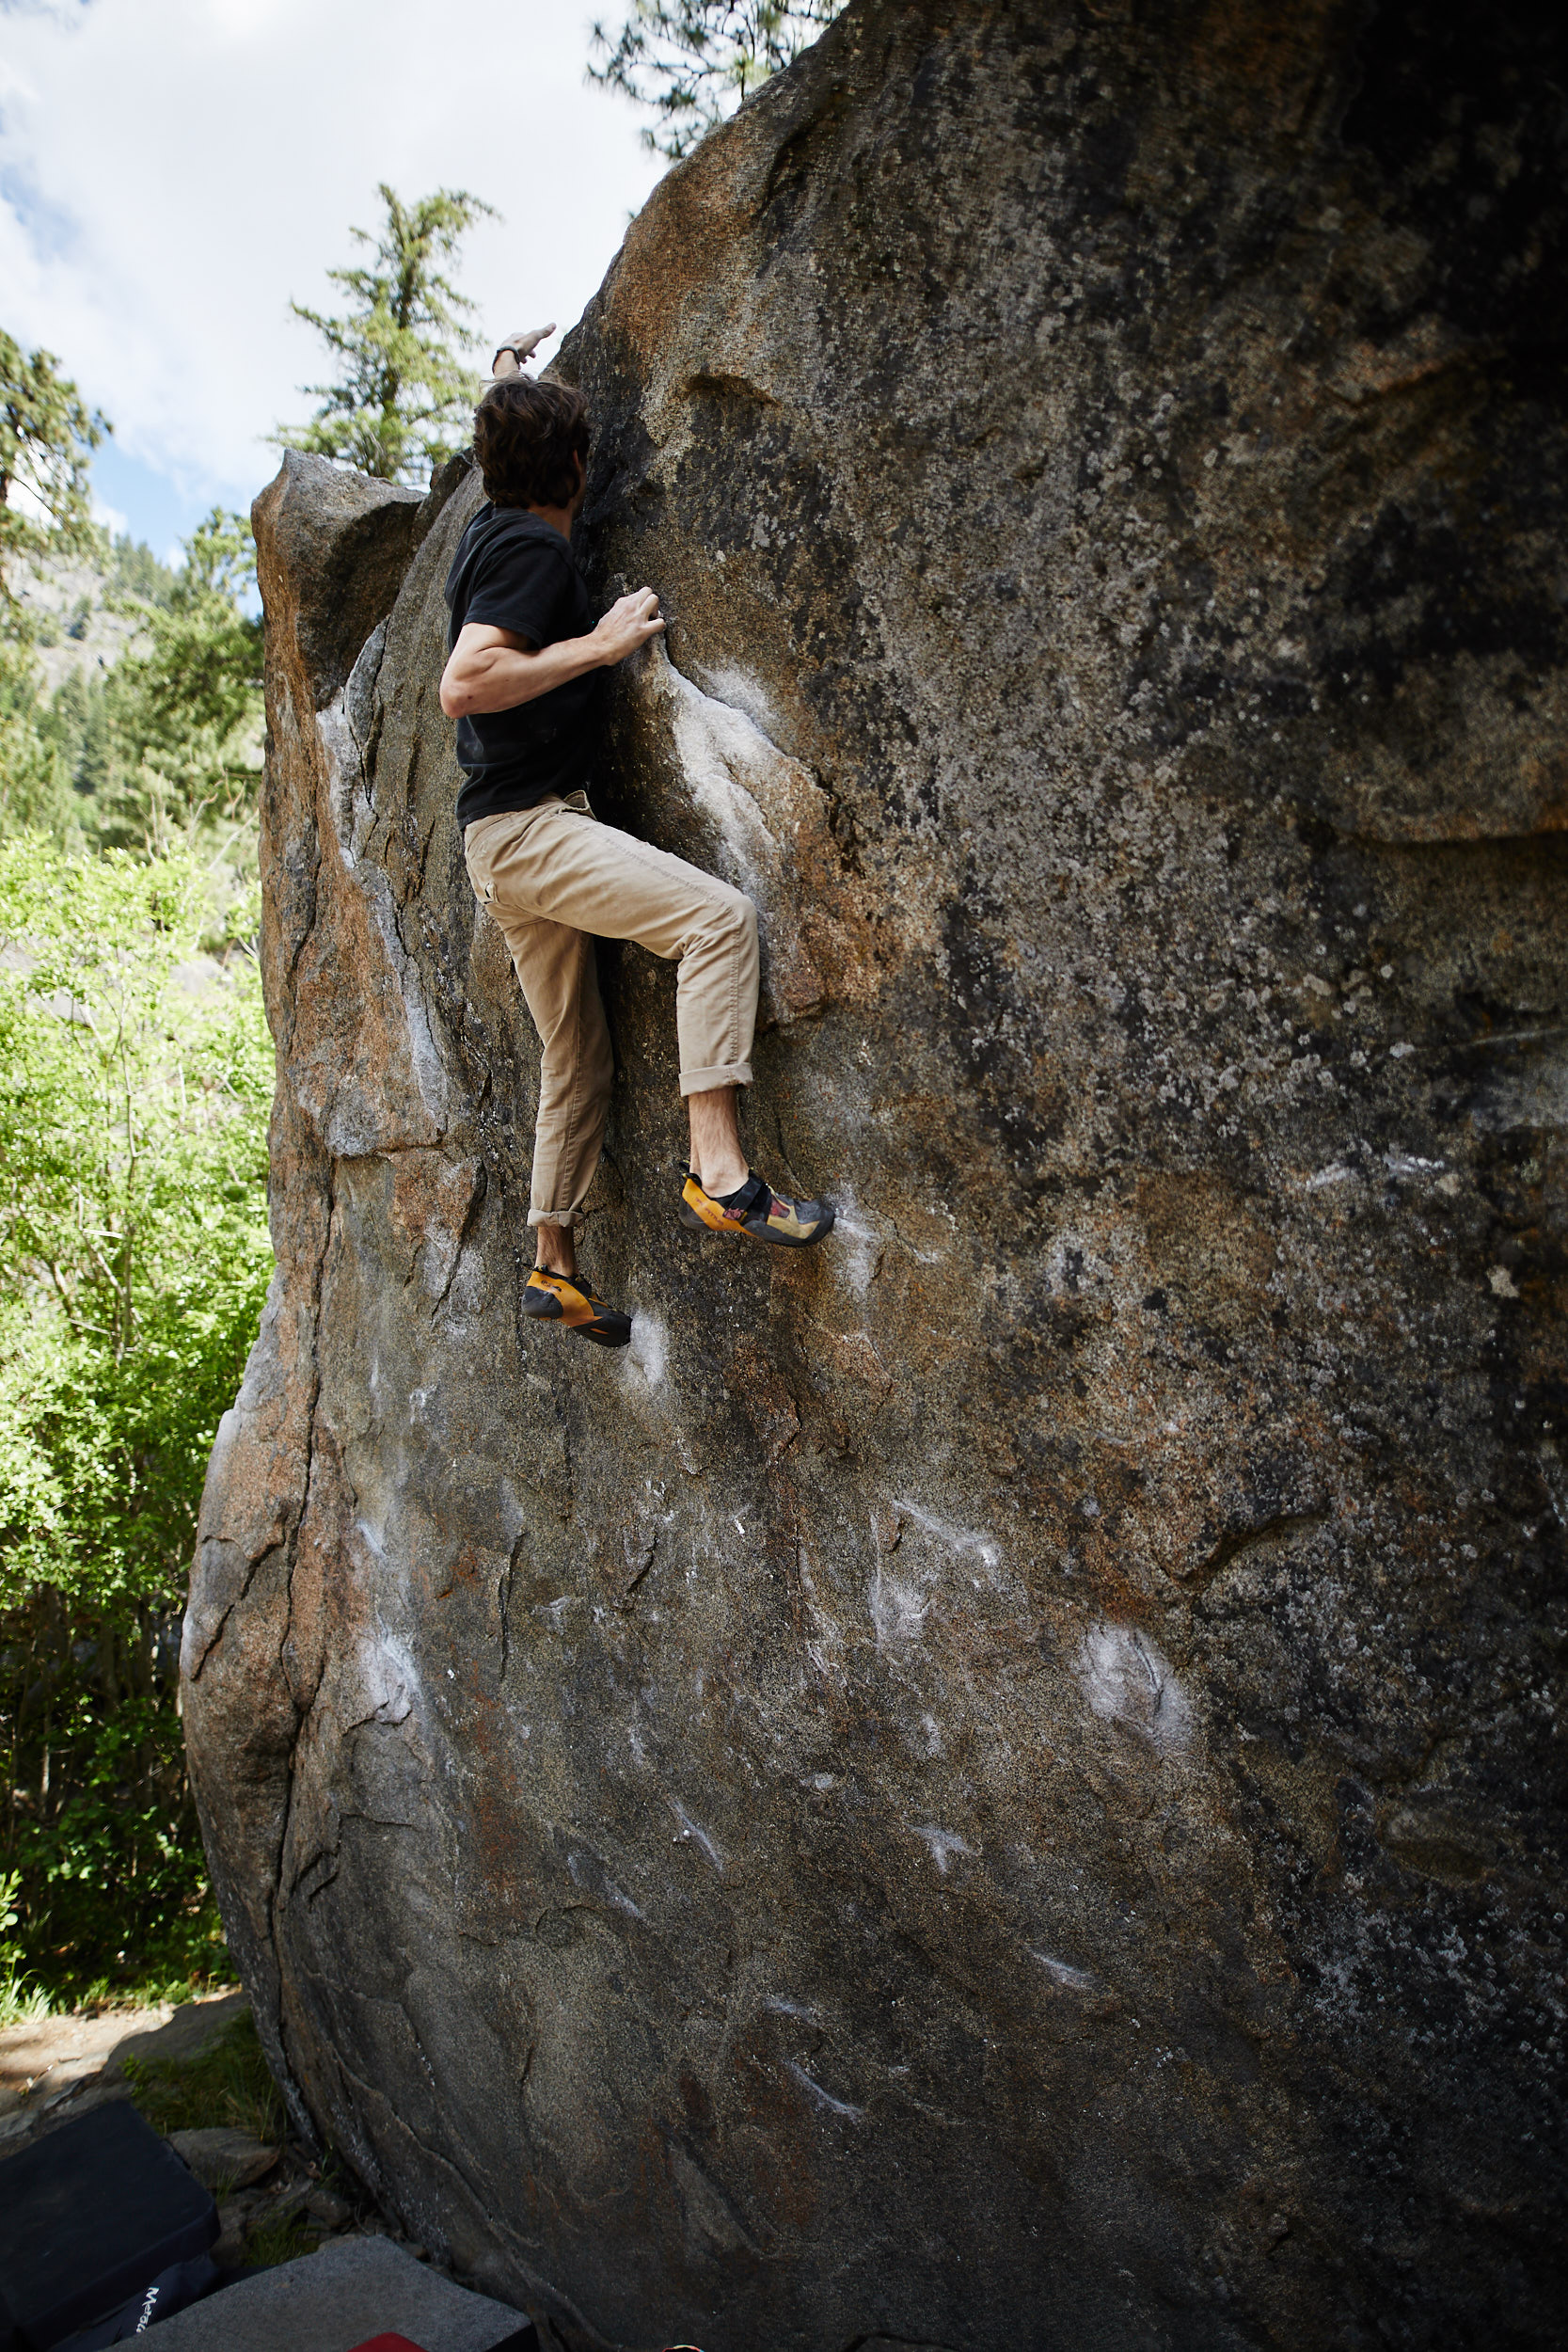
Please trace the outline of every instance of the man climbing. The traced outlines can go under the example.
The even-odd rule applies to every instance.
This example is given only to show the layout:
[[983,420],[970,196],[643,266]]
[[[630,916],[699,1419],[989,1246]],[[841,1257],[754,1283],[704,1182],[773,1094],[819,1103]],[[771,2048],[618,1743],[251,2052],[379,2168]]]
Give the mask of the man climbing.
[[614,1064],[595,975],[594,936],[629,940],[679,963],[676,1007],[681,1091],[689,1106],[691,1157],[678,1215],[691,1229],[800,1248],[823,1240],[834,1222],[827,1203],[785,1200],[750,1168],[737,1133],[736,1090],[749,1083],[759,973],[756,910],[742,894],[686,862],[595,819],[587,800],[600,671],[618,664],[665,629],[657,596],[645,587],[620,598],[595,625],[569,542],[585,492],[590,424],[576,389],[530,377],[520,366],[550,327],[503,344],[475,418],[474,448],[487,498],[463,533],[445,586],[451,619],[440,706],[457,723],[457,758],[467,779],[456,803],[474,892],[500,926],[543,1049],[529,1220],[537,1230],[537,1263],[523,1293],[523,1311],[610,1347],[627,1343],[632,1318],[609,1305],[577,1271],[574,1238],[602,1145]]

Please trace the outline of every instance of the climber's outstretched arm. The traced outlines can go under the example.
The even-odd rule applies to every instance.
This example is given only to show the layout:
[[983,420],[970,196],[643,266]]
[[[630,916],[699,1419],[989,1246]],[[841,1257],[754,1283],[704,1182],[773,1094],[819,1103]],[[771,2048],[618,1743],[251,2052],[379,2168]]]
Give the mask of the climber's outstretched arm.
[[462,628],[442,676],[439,697],[443,712],[451,719],[510,709],[523,705],[595,668],[614,666],[664,629],[656,594],[645,588],[620,598],[588,636],[560,641],[537,650],[528,639],[488,624],[469,623]]

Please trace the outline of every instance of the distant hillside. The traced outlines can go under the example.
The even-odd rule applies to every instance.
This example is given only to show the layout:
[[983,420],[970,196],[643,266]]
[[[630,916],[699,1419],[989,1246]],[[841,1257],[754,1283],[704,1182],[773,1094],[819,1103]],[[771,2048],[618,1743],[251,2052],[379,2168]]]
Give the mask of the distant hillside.
[[16,596],[34,625],[37,657],[43,675],[45,697],[50,696],[73,673],[91,675],[109,669],[138,634],[135,616],[116,608],[121,599],[133,596],[166,604],[177,575],[146,547],[125,536],[106,544],[103,558],[74,557],[17,568],[12,581]]

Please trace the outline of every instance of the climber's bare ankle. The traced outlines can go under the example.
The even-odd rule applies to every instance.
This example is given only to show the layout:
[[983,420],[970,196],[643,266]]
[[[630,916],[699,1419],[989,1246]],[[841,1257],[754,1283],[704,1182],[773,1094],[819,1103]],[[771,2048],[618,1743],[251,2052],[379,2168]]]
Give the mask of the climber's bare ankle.
[[576,1274],[573,1230],[569,1227],[541,1222],[537,1228],[536,1265],[544,1270],[569,1276]]
[[704,1188],[712,1198],[725,1198],[744,1184],[751,1170],[739,1139],[736,1112],[737,1089],[732,1085],[690,1095],[687,1098],[690,1131],[690,1164]]
[[704,1188],[711,1198],[723,1199],[737,1191],[746,1182],[751,1171],[743,1158],[731,1165],[710,1161],[697,1171]]

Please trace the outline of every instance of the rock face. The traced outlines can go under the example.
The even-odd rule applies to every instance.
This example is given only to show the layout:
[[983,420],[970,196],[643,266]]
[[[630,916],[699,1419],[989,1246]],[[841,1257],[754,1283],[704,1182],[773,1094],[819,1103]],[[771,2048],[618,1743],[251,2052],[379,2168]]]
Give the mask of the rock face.
[[293,456],[257,506],[271,670],[264,957],[280,1066],[274,1154],[278,1284],[211,1472],[186,1632],[189,1746],[232,1945],[290,2096],[427,2242],[581,2345],[1283,2347],[1560,2341],[1551,2098],[1561,2025],[1552,1695],[1560,1635],[1564,1118],[1561,40],[1555,11],[1306,5],[859,6],[661,186],[563,356],[599,426],[582,540],[598,589],[655,582],[672,618],[667,649],[614,678],[598,810],[751,887],[766,911],[768,1021],[749,1117],[760,1163],[843,1203],[838,1237],[803,1260],[706,1248],[679,1230],[673,971],[634,950],[602,952],[619,1078],[586,1262],[640,1320],[626,1359],[518,1326],[536,1050],[497,933],[466,883],[437,684],[449,554],[480,493],[460,462],[424,501]]

